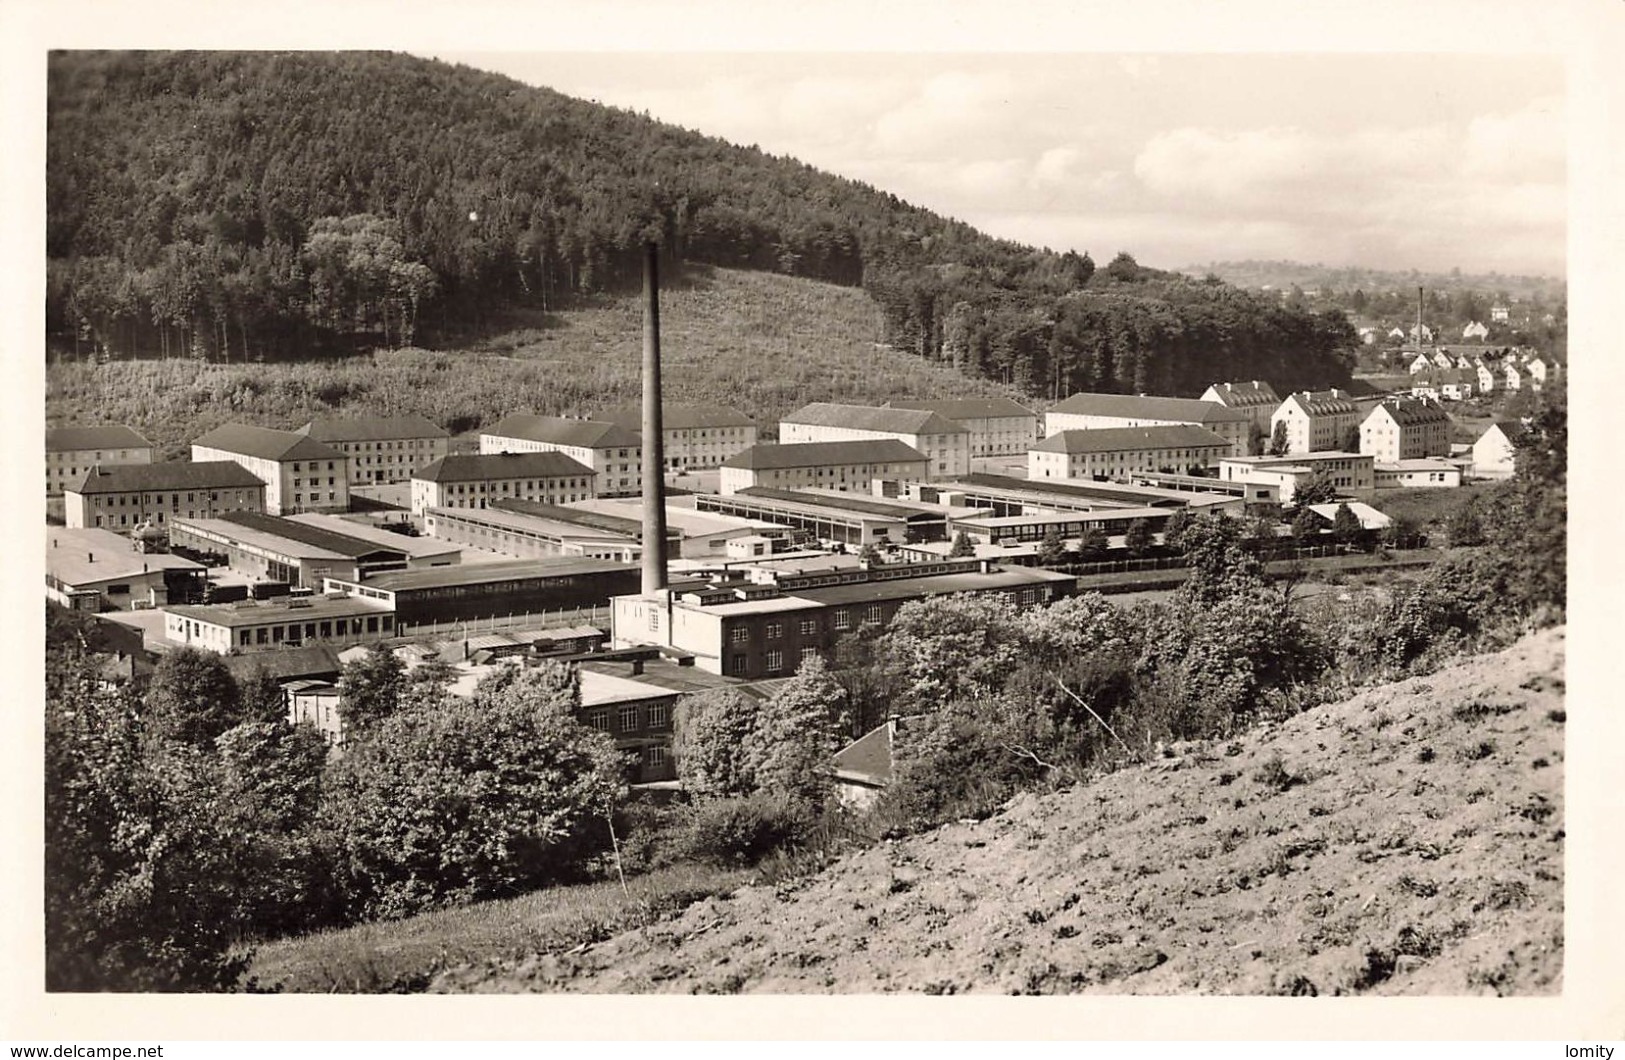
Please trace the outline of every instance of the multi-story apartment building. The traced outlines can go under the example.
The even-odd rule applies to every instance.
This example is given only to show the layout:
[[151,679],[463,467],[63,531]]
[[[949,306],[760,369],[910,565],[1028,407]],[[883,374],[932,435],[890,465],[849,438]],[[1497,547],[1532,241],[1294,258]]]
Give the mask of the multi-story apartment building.
[[960,399],[891,401],[890,407],[932,412],[966,427],[970,433],[970,453],[972,457],[980,457],[1021,454],[1042,437],[1039,429],[1040,421],[1037,413],[1007,398],[968,398]]
[[1202,396],[1202,400],[1217,403],[1231,410],[1246,413],[1260,430],[1267,432],[1271,426],[1271,416],[1282,400],[1269,383],[1254,380],[1247,382],[1229,383],[1214,383]]
[[47,429],[45,442],[47,496],[60,496],[70,484],[78,482],[83,474],[97,466],[148,464],[153,463],[153,445],[130,427],[120,425],[66,427]]
[[1450,455],[1451,419],[1443,408],[1432,402],[1423,400],[1391,399],[1376,405],[1360,425],[1360,453],[1372,455],[1378,463],[1392,464],[1399,461]]
[[1350,428],[1358,426],[1362,418],[1359,407],[1348,392],[1335,388],[1325,391],[1305,391],[1292,393],[1284,400],[1271,417],[1271,434],[1279,422],[1286,425],[1287,452],[1293,454],[1342,449]]
[[1112,394],[1077,393],[1052,407],[1045,415],[1045,437],[1067,430],[1083,430],[1107,428],[1169,426],[1184,424],[1205,428],[1220,436],[1230,445],[1230,455],[1246,455],[1252,420],[1248,414],[1211,401],[1190,399]]
[[872,441],[837,441],[790,444],[761,443],[723,463],[720,479],[720,492],[725,496],[753,486],[786,489],[822,488],[847,492],[871,493],[873,479],[928,478],[928,459],[916,449],[891,437]]
[[962,424],[929,410],[822,403],[813,403],[785,416],[780,423],[780,442],[784,444],[894,440],[910,446],[926,458],[928,464],[926,477],[932,479],[955,477],[970,473],[971,431]]
[[349,457],[343,452],[301,433],[239,424],[224,424],[192,442],[193,462],[228,460],[238,463],[266,484],[265,509],[269,514],[278,515],[307,511],[347,511],[349,507]]
[[[718,405],[662,405],[663,458],[665,470],[674,473],[718,467],[730,457],[756,444],[759,432],[755,423],[738,410]],[[641,406],[624,406],[601,414],[599,419],[641,436]]]
[[516,499],[558,505],[594,498],[597,477],[591,468],[557,450],[484,454],[451,455],[441,458],[419,471],[411,482],[411,511],[420,517],[430,508],[485,508],[492,501]]
[[449,432],[421,416],[409,415],[397,417],[329,418],[313,420],[301,428],[299,432],[342,451],[350,457],[350,481],[352,485],[409,482],[417,470],[446,455],[448,451]]
[[1172,471],[1182,473],[1193,466],[1207,468],[1232,453],[1229,441],[1204,428],[1183,424],[1179,425],[1137,428],[1103,428],[1061,431],[1034,446],[1028,453],[1028,476],[1030,480],[1095,478],[1103,480],[1137,472]]
[[642,454],[640,435],[609,422],[520,414],[511,414],[480,434],[480,454],[559,452],[590,468],[596,477],[593,497],[637,496],[642,490],[641,466]]
[[165,530],[174,517],[211,518],[228,511],[264,512],[266,483],[234,461],[208,461],[204,462],[167,462],[91,468],[67,488],[64,498],[64,517],[68,527],[100,528],[127,533],[146,523]]

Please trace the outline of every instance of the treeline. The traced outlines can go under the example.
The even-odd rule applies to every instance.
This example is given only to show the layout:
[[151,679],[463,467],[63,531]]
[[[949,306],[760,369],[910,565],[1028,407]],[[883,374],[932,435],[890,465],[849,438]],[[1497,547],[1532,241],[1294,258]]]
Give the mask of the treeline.
[[997,240],[863,184],[820,173],[806,165],[471,69],[403,56],[361,53],[74,53],[54,54],[49,67],[47,178],[48,326],[58,344],[126,356],[178,355],[206,359],[305,357],[381,345],[443,345],[492,326],[510,306],[558,309],[592,293],[621,290],[638,282],[643,242],[657,240],[672,272],[685,261],[772,271],[866,288],[882,307],[889,342],[1040,393],[1078,387],[1195,392],[1216,378],[1266,378],[1280,386],[1328,385],[1348,378],[1341,350],[1354,341],[1336,316],[1273,307],[1240,292],[1143,268],[1123,254],[1098,271],[1087,254],[1056,254]]

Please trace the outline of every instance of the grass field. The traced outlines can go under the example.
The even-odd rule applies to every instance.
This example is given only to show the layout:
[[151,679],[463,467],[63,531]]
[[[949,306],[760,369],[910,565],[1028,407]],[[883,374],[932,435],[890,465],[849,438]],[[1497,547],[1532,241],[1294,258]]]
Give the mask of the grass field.
[[[49,364],[46,418],[50,425],[109,422],[128,424],[147,435],[166,459],[186,454],[191,439],[227,421],[293,429],[320,415],[419,413],[458,434],[516,411],[578,415],[640,400],[641,299],[630,295],[557,314],[515,318],[513,330],[460,350],[396,350],[332,361],[258,364],[206,364],[185,360]],[[705,269],[661,295],[663,382],[667,401],[722,403],[737,407],[773,434],[779,416],[810,401],[874,403],[905,397],[1020,395],[994,382],[966,378],[949,366],[879,345],[877,307],[862,290],[763,273]]]
[[629,897],[615,881],[553,888],[513,899],[488,902],[392,922],[379,922],[265,944],[256,951],[249,975],[258,988],[293,993],[385,993],[421,991],[439,970],[463,964],[568,950],[652,922],[706,897],[729,894],[753,875],[749,870],[679,865],[627,879]]
[[1424,529],[1441,525],[1445,520],[1475,499],[1496,488],[1499,483],[1482,481],[1465,484],[1459,488],[1439,489],[1386,489],[1379,491],[1355,491],[1351,496],[1372,506],[1390,516]]

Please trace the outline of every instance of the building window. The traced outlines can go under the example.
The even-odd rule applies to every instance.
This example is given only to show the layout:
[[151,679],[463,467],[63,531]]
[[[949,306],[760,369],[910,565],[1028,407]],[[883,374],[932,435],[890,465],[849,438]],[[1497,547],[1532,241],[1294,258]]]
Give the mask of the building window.
[[734,676],[745,676],[748,672],[748,657],[743,654],[735,654],[730,657],[728,667],[729,673]]
[[775,673],[783,670],[784,655],[782,650],[774,650],[767,651],[766,658],[766,668],[769,673]]
[[648,709],[648,728],[653,729],[665,728],[669,723],[669,706],[664,703],[656,703],[650,705]]
[[810,659],[819,655],[819,650],[815,647],[810,646],[801,648],[800,661],[803,665]]
[[883,610],[881,605],[876,604],[868,607],[866,611],[866,621],[871,623],[878,624],[883,621]]
[[846,609],[839,609],[833,612],[833,624],[835,629],[840,630],[848,629],[850,625],[850,612]]
[[588,723],[590,727],[596,730],[604,732],[609,732],[611,727],[610,722],[610,717],[608,711],[595,711],[590,714],[588,718]]
[[737,626],[730,631],[730,643],[737,644],[747,643],[749,639],[749,631],[748,627],[742,626]]
[[667,748],[660,746],[646,747],[646,758],[647,766],[651,769],[661,769],[666,765],[668,755]]
[[638,730],[638,708],[634,705],[621,706],[618,713],[619,727],[622,733],[630,733]]
[[817,634],[818,629],[818,624],[817,619],[812,618],[800,620],[799,629],[800,635],[804,637]]
[[782,623],[778,622],[771,622],[766,625],[766,638],[770,640],[776,640],[782,638],[783,628]]

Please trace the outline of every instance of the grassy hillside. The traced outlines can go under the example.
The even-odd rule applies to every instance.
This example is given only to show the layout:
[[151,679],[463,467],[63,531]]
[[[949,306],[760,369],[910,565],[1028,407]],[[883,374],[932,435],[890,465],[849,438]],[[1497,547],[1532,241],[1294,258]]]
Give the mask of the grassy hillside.
[[705,899],[664,923],[593,944],[474,964],[440,974],[431,988],[438,991],[1090,993],[1178,994],[1555,994],[1561,990],[1563,951],[1564,640],[1560,627],[1428,676],[1370,690],[1229,743],[1175,746],[1165,758],[1056,795],[1018,797],[997,816],[870,848],[795,886],[753,887]]
[[[228,420],[292,429],[319,415],[420,413],[458,433],[521,409],[547,414],[580,414],[640,399],[641,298],[605,296],[584,308],[518,320],[516,329],[465,351],[398,350],[334,361],[219,365],[185,360],[50,364],[46,413],[50,424],[120,422],[139,429],[171,457],[186,452],[189,440]],[[780,414],[813,400],[878,403],[892,398],[1002,394],[1019,397],[1011,388],[961,375],[951,366],[880,346],[876,306],[860,289],[766,273],[702,268],[662,296],[663,378],[668,402],[702,401],[732,404],[765,426],[774,426]]]

